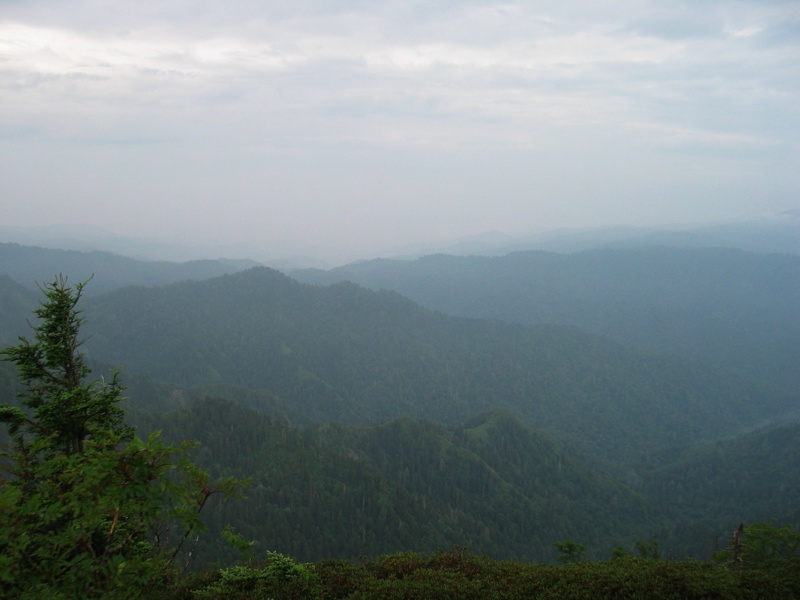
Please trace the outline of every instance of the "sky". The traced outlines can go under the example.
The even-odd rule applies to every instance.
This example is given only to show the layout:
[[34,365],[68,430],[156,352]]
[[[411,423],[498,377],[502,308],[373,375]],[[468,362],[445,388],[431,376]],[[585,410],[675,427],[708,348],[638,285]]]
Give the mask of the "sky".
[[656,0],[590,0],[546,2],[405,1],[121,0],[0,0],[0,226],[95,226],[120,235],[259,250],[261,258],[303,255],[338,261],[390,254],[393,249],[491,232],[517,234],[551,228],[682,223],[731,219],[796,209],[800,201],[800,1]]

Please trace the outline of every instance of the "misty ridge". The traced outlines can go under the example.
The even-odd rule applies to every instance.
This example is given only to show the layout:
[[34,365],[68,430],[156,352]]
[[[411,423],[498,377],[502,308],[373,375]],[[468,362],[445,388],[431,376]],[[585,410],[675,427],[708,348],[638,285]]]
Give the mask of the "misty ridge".
[[627,3],[434,2],[420,3],[124,2],[116,5],[78,0],[77,4],[5,2],[0,9],[2,188],[0,195],[0,598],[373,600],[612,600],[788,600],[800,597],[800,204],[798,198],[800,12],[793,2]]
[[[596,560],[645,540],[657,540],[663,556],[707,559],[737,523],[775,519],[782,523],[800,524],[800,252],[756,252],[745,246],[771,238],[761,225],[748,232],[738,225],[740,243],[726,247],[660,232],[632,238],[629,231],[584,232],[559,241],[573,251],[522,249],[463,255],[441,253],[414,257],[366,260],[330,269],[274,269],[247,259],[212,259],[179,263],[138,260],[102,251],[65,250],[10,243],[0,243],[0,345],[6,347],[28,331],[26,323],[38,301],[37,285],[62,272],[75,282],[90,279],[83,302],[87,356],[98,374],[120,366],[126,388],[126,408],[141,434],[160,428],[168,439],[198,439],[197,461],[210,471],[254,478],[244,500],[216,505],[207,515],[211,530],[192,547],[197,567],[233,558],[215,537],[228,524],[258,544],[304,561],[378,555],[406,549],[428,552],[459,545],[499,559],[554,561],[554,542],[578,539]],[[0,363],[0,391],[5,400],[20,389],[10,364]]]

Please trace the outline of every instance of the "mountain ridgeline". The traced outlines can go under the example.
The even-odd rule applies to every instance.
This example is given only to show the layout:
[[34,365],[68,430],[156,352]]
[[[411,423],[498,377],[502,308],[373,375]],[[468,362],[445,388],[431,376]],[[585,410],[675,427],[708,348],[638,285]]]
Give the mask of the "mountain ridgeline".
[[377,422],[404,416],[455,424],[492,407],[508,406],[534,427],[551,430],[598,460],[617,463],[651,450],[739,433],[786,410],[785,398],[758,387],[728,371],[675,356],[628,349],[615,342],[570,328],[550,326],[527,327],[509,323],[452,317],[426,310],[393,292],[373,292],[347,282],[324,288],[301,284],[274,270],[258,268],[201,282],[188,282],[155,288],[128,288],[86,300],[88,352],[108,363],[183,388],[229,385],[270,392],[281,400],[287,417],[296,423]]
[[376,260],[353,264],[328,271],[298,271],[291,274],[301,281],[328,285],[345,279],[374,289],[391,289],[431,309],[453,315],[515,322],[531,325],[545,323],[573,326],[640,348],[671,352],[727,368],[797,398],[800,382],[800,321],[797,317],[800,300],[800,255],[758,254],[723,248],[699,249],[652,247],[626,249],[596,249],[570,255],[538,251],[519,252],[499,257],[428,256],[414,261]]
[[[632,551],[634,541],[657,538],[668,556],[707,556],[741,520],[776,518],[798,523],[800,433],[796,379],[800,378],[800,257],[711,249],[646,249],[590,251],[570,256],[528,251],[497,258],[432,256],[415,261],[372,261],[325,272],[296,272],[293,277],[262,267],[240,270],[244,263],[207,265],[198,271],[177,266],[120,267],[116,280],[97,271],[83,298],[85,350],[96,375],[120,366],[130,399],[125,404],[141,435],[160,428],[168,440],[199,439],[195,460],[216,474],[253,477],[244,501],[211,507],[206,516],[213,532],[230,523],[261,550],[274,549],[304,560],[347,558],[412,549],[426,552],[459,544],[496,557],[553,561],[553,542],[570,538],[587,544],[593,558],[605,558],[616,545]],[[53,277],[26,262],[0,262],[0,346],[30,332],[27,323],[39,297],[28,283]],[[211,535],[191,550],[203,563],[233,559]],[[10,399],[21,388],[9,363],[0,364],[0,395]],[[56,274],[87,259],[75,252],[45,266]],[[85,262],[69,280],[82,282],[92,274]]]
[[200,280],[242,270],[257,265],[254,261],[221,259],[207,260],[196,260],[180,263],[161,261],[145,261],[100,251],[86,252],[26,246],[12,243],[0,243],[0,275],[6,274],[28,289],[36,290],[36,284],[49,281],[58,273],[67,274],[72,282],[81,282],[93,277],[94,283],[86,288],[87,294],[94,295],[129,285],[160,285],[190,279]]

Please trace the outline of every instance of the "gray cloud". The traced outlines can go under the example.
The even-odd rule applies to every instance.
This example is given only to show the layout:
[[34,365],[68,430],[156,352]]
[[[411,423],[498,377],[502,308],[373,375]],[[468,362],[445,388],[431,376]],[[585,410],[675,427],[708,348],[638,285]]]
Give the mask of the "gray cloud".
[[19,224],[98,221],[127,233],[270,240],[269,252],[317,251],[351,257],[426,238],[533,227],[714,218],[789,208],[796,201],[799,115],[800,13],[797,3],[737,2],[494,2],[162,2],[146,1],[109,4],[95,1],[0,4],[0,142],[3,154],[2,221]]

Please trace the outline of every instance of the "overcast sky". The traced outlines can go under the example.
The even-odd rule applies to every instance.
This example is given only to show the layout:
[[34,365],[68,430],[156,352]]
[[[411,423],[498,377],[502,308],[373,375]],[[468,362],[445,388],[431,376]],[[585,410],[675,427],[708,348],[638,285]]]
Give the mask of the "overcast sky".
[[800,197],[800,2],[582,0],[574,2],[367,1],[213,1],[0,0],[0,225],[92,224],[125,235],[189,241],[255,243],[274,257],[303,254],[334,260],[375,256],[402,245],[496,231],[513,234],[544,228],[614,224],[655,224],[736,218],[797,208]]

